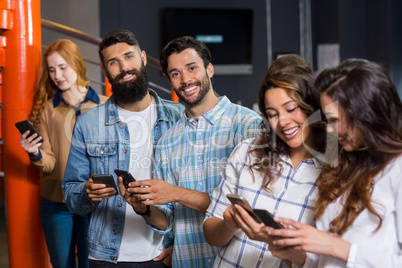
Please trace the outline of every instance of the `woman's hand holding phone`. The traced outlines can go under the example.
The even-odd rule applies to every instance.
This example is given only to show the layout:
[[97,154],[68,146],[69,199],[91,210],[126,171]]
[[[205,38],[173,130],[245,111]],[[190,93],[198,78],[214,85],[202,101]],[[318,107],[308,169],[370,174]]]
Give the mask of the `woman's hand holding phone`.
[[20,143],[23,149],[28,152],[31,156],[31,157],[36,158],[39,154],[39,148],[42,144],[43,143],[43,139],[35,128],[29,120],[25,120],[15,123],[15,124],[21,135]]
[[[236,221],[239,225],[242,230],[247,234],[250,239],[255,240],[266,242],[270,241],[274,238],[267,233],[266,228],[279,228],[281,227],[279,223],[275,222],[269,212],[266,211],[256,210],[251,207],[247,201],[243,196],[229,194],[227,196],[235,208],[237,212],[238,216],[236,217]],[[261,220],[261,216],[264,216]],[[268,225],[274,225],[269,227]],[[259,214],[257,216],[256,212]]]

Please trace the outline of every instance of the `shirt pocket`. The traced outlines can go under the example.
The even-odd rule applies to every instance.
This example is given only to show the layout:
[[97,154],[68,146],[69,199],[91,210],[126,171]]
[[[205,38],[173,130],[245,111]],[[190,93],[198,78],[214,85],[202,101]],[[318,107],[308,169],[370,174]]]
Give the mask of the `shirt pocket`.
[[91,170],[98,174],[113,174],[113,170],[117,167],[117,151],[118,145],[117,143],[103,142],[95,142],[93,143],[86,144],[86,149],[88,156],[89,154],[90,160]]

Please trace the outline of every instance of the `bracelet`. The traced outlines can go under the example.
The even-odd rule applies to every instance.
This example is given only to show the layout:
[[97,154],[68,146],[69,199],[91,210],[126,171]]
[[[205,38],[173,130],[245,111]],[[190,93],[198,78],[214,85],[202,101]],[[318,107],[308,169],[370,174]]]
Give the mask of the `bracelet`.
[[140,213],[135,210],[133,206],[133,208],[136,213],[137,214],[143,216],[151,217],[149,216],[151,216],[151,212],[150,207],[148,204],[146,207],[147,208],[145,212]]

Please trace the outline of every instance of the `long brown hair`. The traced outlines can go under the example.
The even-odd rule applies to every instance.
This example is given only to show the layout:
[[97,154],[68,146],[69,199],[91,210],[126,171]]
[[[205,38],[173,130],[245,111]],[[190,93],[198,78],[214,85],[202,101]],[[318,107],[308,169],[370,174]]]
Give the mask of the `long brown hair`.
[[45,107],[47,100],[53,97],[58,90],[58,88],[49,77],[49,73],[47,60],[48,56],[55,52],[57,52],[65,59],[68,64],[77,74],[77,82],[78,86],[89,88],[89,80],[86,75],[86,67],[80,51],[77,45],[72,41],[65,39],[60,39],[50,44],[46,49],[43,55],[38,78],[35,87],[36,91],[34,104],[29,118],[35,127],[39,129],[40,123],[40,117]]
[[382,219],[371,203],[371,195],[374,185],[373,179],[394,159],[402,153],[402,105],[396,89],[384,68],[375,63],[358,59],[351,59],[343,62],[338,67],[324,70],[316,79],[316,86],[319,91],[331,98],[334,102],[338,101],[339,106],[344,110],[348,129],[356,128],[361,135],[364,148],[350,152],[341,151],[338,158],[339,165],[335,167],[325,166],[316,182],[319,189],[319,197],[317,201],[315,219],[319,219],[323,214],[327,206],[335,200],[344,195],[343,209],[331,223],[329,227],[329,232],[342,235],[365,208],[379,219],[379,224],[376,230],[381,227]]
[[[250,166],[258,171],[264,177],[263,186],[268,190],[269,186],[278,176],[281,172],[280,164],[280,157],[285,154],[289,154],[289,147],[287,143],[277,138],[274,132],[269,126],[268,121],[268,116],[265,107],[265,93],[272,88],[283,88],[287,93],[298,105],[307,116],[311,115],[314,112],[320,110],[319,94],[314,87],[314,73],[310,64],[306,59],[294,54],[289,54],[281,57],[275,60],[266,73],[258,94],[258,103],[259,109],[264,119],[261,125],[262,133],[257,139],[255,143],[255,148],[249,153],[253,153],[257,161]],[[325,145],[325,129],[321,126],[312,124],[312,133],[309,135],[314,135],[315,149],[322,152]],[[277,169],[274,175],[273,168]]]

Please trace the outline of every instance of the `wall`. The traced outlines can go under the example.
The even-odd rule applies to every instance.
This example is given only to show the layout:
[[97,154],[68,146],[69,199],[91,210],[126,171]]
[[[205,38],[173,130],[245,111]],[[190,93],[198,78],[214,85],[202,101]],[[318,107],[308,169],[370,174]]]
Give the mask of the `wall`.
[[[99,6],[99,2],[96,0],[89,0],[85,1],[77,0],[41,0],[41,17],[48,20],[59,23],[64,25],[87,33],[94,36],[99,37],[100,33]],[[98,82],[102,82],[103,76],[99,66],[91,62],[99,63],[98,46],[92,45],[74,38],[59,34],[54,31],[42,28],[42,43],[45,47],[58,38],[66,38],[72,40],[79,46],[84,59],[86,60],[87,74],[88,78],[92,81],[90,85],[99,93],[104,93],[104,87]]]
[[[150,56],[157,57],[161,48],[160,31],[160,10],[165,7],[234,8],[251,8],[254,12],[253,46],[252,51],[254,71],[253,75],[240,76],[215,76],[213,84],[215,90],[222,95],[226,95],[234,102],[239,102],[248,107],[252,107],[265,72],[269,64],[268,60],[267,3],[270,3],[271,19],[272,57],[275,58],[278,53],[300,53],[299,12],[299,0],[222,0],[218,1],[212,0],[199,1],[177,0],[164,1],[154,0],[141,1],[121,0],[89,0],[85,1],[73,0],[41,0],[41,9],[42,17],[69,26],[96,36],[103,36],[109,31],[115,28],[126,28],[131,30],[137,35],[142,47]],[[376,0],[343,0],[331,1],[311,0],[312,12],[313,52],[313,62],[316,67],[316,48],[318,44],[327,43],[340,43],[340,54],[341,60],[352,57],[361,57],[380,62],[388,68],[392,78],[402,97],[402,34],[402,21],[399,17],[402,12],[402,0],[386,0],[380,2]],[[84,57],[92,61],[99,62],[96,46],[86,44],[70,38],[79,44]],[[151,81],[169,89],[167,81],[160,72],[149,68]],[[90,80],[103,80],[99,67],[87,62],[88,74]],[[57,38],[63,37],[43,28],[42,40],[45,46]],[[92,82],[91,84],[97,91],[103,91],[102,87]],[[163,97],[170,98],[167,94],[160,93]],[[203,23],[196,21],[188,23]]]
[[[252,62],[254,70],[252,75],[214,75],[213,84],[214,90],[221,95],[227,95],[231,101],[251,108],[256,101],[257,94],[264,75],[268,67],[267,26],[267,1],[259,0],[223,0],[217,1],[213,0],[195,1],[172,0],[168,1],[151,0],[143,1],[119,0],[100,0],[101,36],[105,35],[109,31],[116,28],[127,28],[136,34],[142,48],[151,56],[158,58],[161,47],[160,16],[162,8],[169,7],[213,8],[244,8],[253,10],[254,20],[252,56]],[[272,43],[274,57],[277,53],[290,52],[299,53],[299,35],[298,0],[272,0],[272,22],[273,26],[272,37]],[[166,88],[170,88],[166,78],[162,76],[161,72],[148,68],[150,80]],[[204,23],[201,21],[190,21],[187,23]],[[165,98],[169,96],[161,94]]]
[[313,20],[314,44],[331,43],[340,43],[340,57],[342,61],[349,58],[363,58],[380,63],[387,68],[395,85],[399,90],[399,94],[402,99],[402,34],[402,21],[399,16],[402,12],[402,1],[398,0],[387,0],[383,1],[371,0],[345,0],[329,1],[313,0]]

